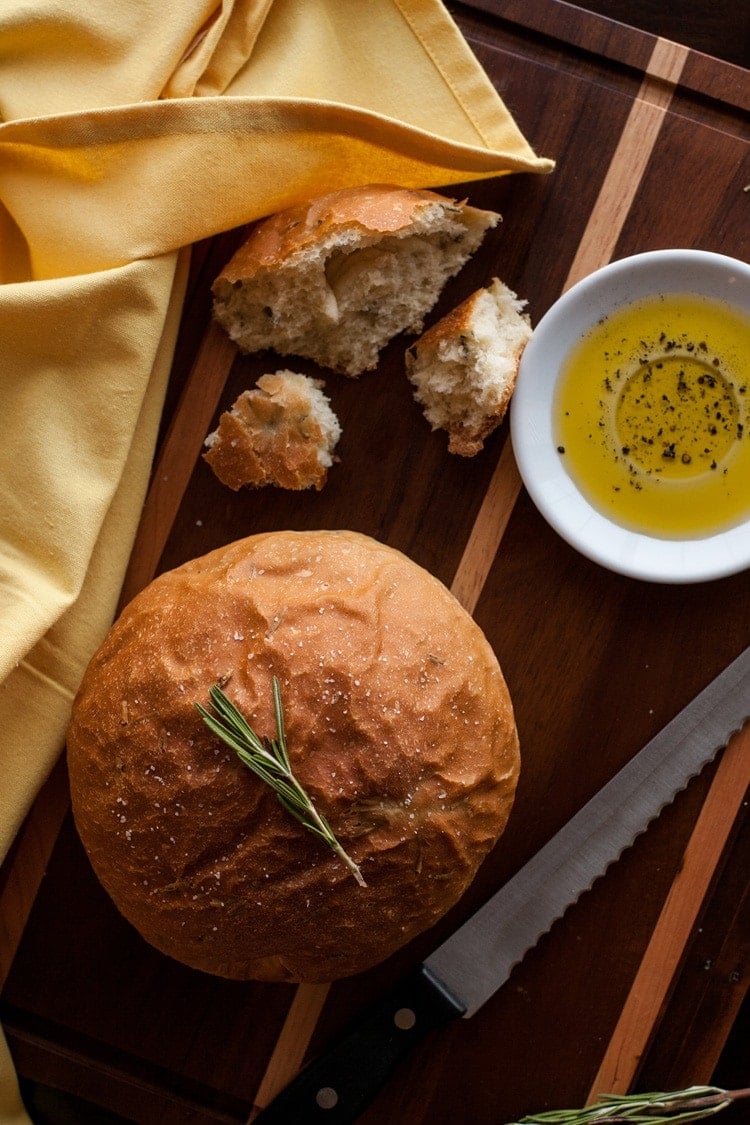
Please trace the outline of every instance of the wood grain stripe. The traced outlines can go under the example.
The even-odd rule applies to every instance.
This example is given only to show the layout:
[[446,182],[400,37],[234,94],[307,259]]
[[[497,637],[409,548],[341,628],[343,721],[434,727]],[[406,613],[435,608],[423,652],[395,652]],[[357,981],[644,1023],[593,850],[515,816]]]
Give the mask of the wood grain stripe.
[[211,319],[187,379],[178,405],[158,455],[120,596],[120,605],[124,606],[155,577],[161,557],[217,407],[238,349],[217,323]]
[[[563,292],[587,275],[610,261],[655,144],[672,96],[689,53],[689,49],[660,38],[656,43],[638,93],[630,112],[563,287]],[[464,606],[473,614],[522,485],[509,440],[507,442],[486,493],[455,575],[452,589]]]
[[614,153],[565,284],[565,290],[612,259],[621,232],[644,174],[682,70],[689,55],[689,48],[658,38],[639,90]]
[[630,1089],[666,1001],[733,826],[750,784],[750,724],[732,738],[720,761],[709,791],[684,853],[683,863],[672,885],[589,1094],[588,1105],[601,1094],[626,1094]]
[[450,589],[457,599],[469,613],[473,614],[495,557],[520,490],[521,482],[512,449],[510,440],[507,440],[475,521]]
[[[563,292],[589,273],[610,261],[656,141],[675,88],[690,50],[664,39],[657,39],[642,81],[565,282]],[[508,438],[489,484],[452,582],[451,590],[468,612],[474,613],[520,491],[521,483],[511,444]],[[250,1121],[293,1079],[309,1045],[325,996],[317,985],[313,994],[306,985],[298,988],[299,1002],[293,1003],[258,1091]]]
[[62,754],[38,794],[32,809],[18,833],[2,869],[0,884],[0,991],[4,987],[53,849],[69,806],[69,787],[65,758]]
[[330,989],[328,984],[299,985],[284,1024],[255,1097],[253,1108],[247,1120],[251,1122],[293,1078],[300,1068]]

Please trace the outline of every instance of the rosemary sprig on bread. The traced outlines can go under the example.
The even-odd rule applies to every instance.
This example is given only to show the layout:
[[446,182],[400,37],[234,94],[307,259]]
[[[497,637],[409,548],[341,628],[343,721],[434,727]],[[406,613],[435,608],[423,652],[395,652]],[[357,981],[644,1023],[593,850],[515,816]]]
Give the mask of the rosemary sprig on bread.
[[217,683],[209,689],[213,713],[197,703],[195,706],[209,729],[235,751],[241,762],[251,770],[273,790],[280,804],[307,829],[326,843],[346,865],[360,886],[367,886],[358,866],[341,846],[325,817],[317,811],[312,801],[292,772],[287,746],[279,680],[273,676],[274,710],[277,734],[275,739],[259,737],[236,706]]

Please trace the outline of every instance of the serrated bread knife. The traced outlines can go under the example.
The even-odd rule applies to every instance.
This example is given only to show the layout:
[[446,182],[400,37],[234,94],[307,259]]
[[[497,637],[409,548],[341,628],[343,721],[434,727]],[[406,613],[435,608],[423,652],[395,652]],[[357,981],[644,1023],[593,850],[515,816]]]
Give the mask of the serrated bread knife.
[[456,1017],[470,1018],[507,980],[512,969],[564,913],[706,765],[750,717],[750,646],[612,778],[549,842],[476,913],[360,1020],[337,1045],[305,1068],[254,1120],[265,1125],[306,1125],[313,1122],[353,1123],[382,1087],[397,1064],[427,1032]]

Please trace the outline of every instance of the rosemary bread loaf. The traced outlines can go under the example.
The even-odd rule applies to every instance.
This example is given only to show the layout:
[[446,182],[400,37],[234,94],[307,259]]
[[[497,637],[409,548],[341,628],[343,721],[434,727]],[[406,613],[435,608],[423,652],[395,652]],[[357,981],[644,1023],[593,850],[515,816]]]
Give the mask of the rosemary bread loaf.
[[[479,627],[441,583],[402,554],[360,534],[343,531],[286,532],[252,535],[159,576],[127,606],[92,659],[75,701],[67,746],[72,805],[78,831],[98,877],[123,915],[159,950],[197,969],[237,979],[324,982],[367,969],[434,923],[462,894],[506,825],[519,771],[518,741],[509,693],[495,655]],[[260,736],[275,737],[273,678],[279,683],[291,769],[366,882],[360,886],[341,857],[282,808],[274,791],[211,731],[195,705],[209,706],[209,691],[217,682]]]
[[415,388],[415,395],[433,429],[442,428],[449,433],[449,452],[471,457],[483,448],[484,441],[503,421],[515,386],[521,355],[532,333],[529,317],[523,311],[526,303],[496,277],[487,288],[479,289],[430,328],[407,350],[405,359],[407,373]]
[[243,351],[254,352],[269,348],[280,354],[307,357],[321,365],[353,377],[376,366],[381,348],[400,332],[421,332],[426,313],[432,308],[448,279],[459,271],[501,216],[431,192],[384,185],[339,190],[260,221],[213,284],[214,315]]
[[286,370],[260,376],[255,388],[242,392],[230,409],[221,415],[218,427],[206,437],[204,458],[221,481],[235,491],[244,486],[257,487],[272,485],[291,490],[322,489],[334,459],[333,453],[341,434],[341,427],[323,391],[323,381]]

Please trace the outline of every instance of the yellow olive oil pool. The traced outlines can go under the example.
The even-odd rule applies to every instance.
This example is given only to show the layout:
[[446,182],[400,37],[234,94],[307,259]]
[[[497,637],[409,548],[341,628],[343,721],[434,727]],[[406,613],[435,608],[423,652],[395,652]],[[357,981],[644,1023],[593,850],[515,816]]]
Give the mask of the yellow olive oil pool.
[[726,304],[688,295],[674,294],[645,299],[625,307],[597,322],[569,356],[558,380],[554,407],[556,448],[571,478],[593,506],[619,524],[641,533],[664,538],[698,538],[718,533],[742,522],[750,513],[750,319]]

